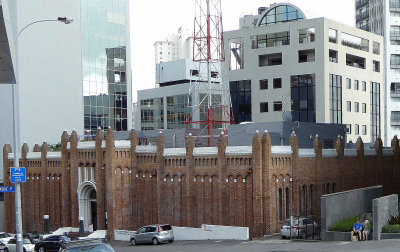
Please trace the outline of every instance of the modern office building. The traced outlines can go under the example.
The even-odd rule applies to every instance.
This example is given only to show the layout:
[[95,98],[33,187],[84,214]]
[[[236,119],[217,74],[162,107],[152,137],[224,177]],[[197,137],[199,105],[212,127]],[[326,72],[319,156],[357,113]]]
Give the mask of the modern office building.
[[193,32],[190,28],[180,27],[178,30],[177,34],[168,35],[164,41],[156,41],[154,44],[155,60],[155,64],[182,59],[193,59]]
[[399,20],[400,14],[400,1],[396,0],[355,0],[356,10],[356,26],[361,29],[377,34],[382,35],[384,39],[384,46],[385,50],[383,52],[384,57],[383,70],[385,77],[385,83],[384,87],[385,97],[384,101],[386,118],[384,122],[386,135],[385,145],[390,145],[389,140],[391,138],[395,135],[400,135],[400,24]]
[[224,33],[226,55],[227,59],[223,65],[224,75],[228,78],[235,120],[236,124],[244,121],[263,122],[277,122],[289,119],[300,122],[346,124],[348,128],[347,140],[355,142],[360,135],[364,142],[373,142],[379,136],[384,137],[383,123],[385,118],[383,104],[384,94],[383,59],[383,38],[378,35],[345,25],[325,18],[307,19],[303,12],[294,5],[278,3],[262,10],[255,16],[246,16],[240,19],[240,29]]
[[[188,97],[192,82],[198,81],[198,76],[207,73],[207,69],[199,69],[197,64],[188,59],[182,59],[173,61],[160,63],[156,65],[156,79],[158,87],[151,89],[139,90],[137,94],[138,99],[137,106],[137,114],[135,122],[136,129],[145,130],[170,129],[181,128],[185,127],[185,118],[188,111]],[[205,85],[193,85],[196,90],[194,91],[196,99],[203,99],[208,90],[205,89]],[[220,77],[218,73],[212,73],[213,91],[217,96],[220,89],[216,85],[220,84]],[[198,111],[193,113],[200,113]]]
[[[60,140],[59,132],[65,129],[76,129],[79,135],[84,135],[86,131],[94,132],[99,127],[105,129],[109,126],[116,130],[130,130],[132,122],[130,62],[129,17],[128,0],[108,0],[96,1],[88,0],[52,1],[42,0],[34,1],[1,1],[6,34],[10,45],[11,56],[14,67],[18,72],[20,123],[20,144],[27,141],[31,146],[44,140],[51,144],[57,144]],[[0,144],[13,141],[12,89],[10,84],[0,85]],[[65,25],[59,22],[44,21],[67,16],[74,20],[71,24]],[[1,171],[4,161],[0,160]],[[37,21],[34,25],[28,25]]]

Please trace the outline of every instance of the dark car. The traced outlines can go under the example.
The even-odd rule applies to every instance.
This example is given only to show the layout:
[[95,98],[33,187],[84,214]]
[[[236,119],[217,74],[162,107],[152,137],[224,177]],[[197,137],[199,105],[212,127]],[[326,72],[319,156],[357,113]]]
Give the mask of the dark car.
[[95,252],[93,251],[100,252],[117,252],[111,247],[112,246],[104,241],[106,240],[100,239],[81,239],[83,240],[70,241],[72,242],[65,243],[61,245],[60,251],[65,252]]
[[71,241],[71,240],[68,236],[62,235],[52,235],[47,237],[42,240],[39,240],[35,245],[35,251],[43,252],[48,251],[59,251],[59,250],[61,246],[62,245]]

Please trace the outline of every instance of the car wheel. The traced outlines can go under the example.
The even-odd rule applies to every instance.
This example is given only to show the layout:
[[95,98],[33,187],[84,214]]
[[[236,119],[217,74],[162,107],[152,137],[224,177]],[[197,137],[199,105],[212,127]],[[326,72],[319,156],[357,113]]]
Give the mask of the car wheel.
[[285,236],[281,236],[282,239],[286,239],[286,237]]
[[7,252],[8,252],[8,248],[5,248],[4,251]]
[[174,240],[169,240],[168,243],[172,243],[173,241]]
[[40,247],[38,251],[41,252],[46,252],[46,249],[44,247]]
[[152,241],[153,245],[158,245],[159,243],[160,242],[156,239],[158,238],[153,238]]
[[135,239],[131,239],[131,241],[130,242],[132,246],[135,246],[136,244],[136,240]]
[[23,252],[26,252],[26,250],[27,249],[23,248]]

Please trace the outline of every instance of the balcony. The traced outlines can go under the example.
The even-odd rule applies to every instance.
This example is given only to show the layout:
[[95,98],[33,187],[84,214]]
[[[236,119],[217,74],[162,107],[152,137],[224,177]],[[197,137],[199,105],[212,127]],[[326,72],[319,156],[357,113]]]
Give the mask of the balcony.
[[369,18],[369,12],[367,11],[365,11],[361,13],[356,15],[356,22],[358,22],[365,19]]
[[369,0],[359,0],[357,1],[356,2],[356,7],[357,9],[366,5],[369,4]]

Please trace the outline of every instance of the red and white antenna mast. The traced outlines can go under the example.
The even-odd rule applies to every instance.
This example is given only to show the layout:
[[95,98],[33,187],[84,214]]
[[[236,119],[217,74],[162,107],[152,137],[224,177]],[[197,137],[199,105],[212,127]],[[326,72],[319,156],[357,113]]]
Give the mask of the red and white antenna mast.
[[185,120],[185,139],[190,133],[194,137],[197,145],[204,146],[214,146],[215,143],[214,138],[219,136],[221,132],[227,133],[228,125],[233,123],[233,115],[229,90],[222,78],[221,62],[225,61],[223,33],[221,6],[221,0],[196,0],[195,10],[196,14],[194,21],[193,61],[195,65],[197,79],[191,81],[189,91],[187,112]]

